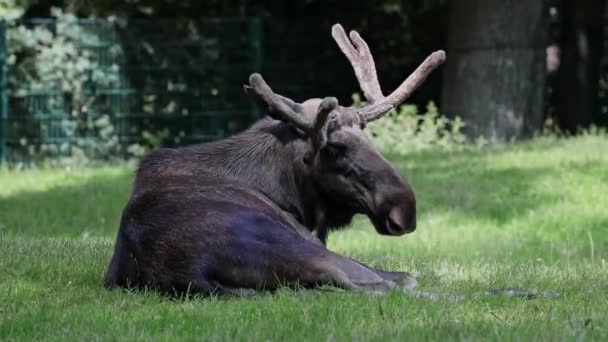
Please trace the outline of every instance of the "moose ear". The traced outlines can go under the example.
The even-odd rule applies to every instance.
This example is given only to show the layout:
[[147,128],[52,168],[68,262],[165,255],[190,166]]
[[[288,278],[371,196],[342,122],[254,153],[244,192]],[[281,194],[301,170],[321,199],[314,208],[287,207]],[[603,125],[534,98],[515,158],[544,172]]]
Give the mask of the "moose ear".
[[312,146],[311,150],[306,153],[303,160],[306,165],[311,165],[325,146],[327,142],[327,128],[326,124],[332,111],[338,107],[338,100],[334,97],[325,97],[318,106],[318,107],[313,126],[311,138]]
[[315,156],[312,151],[307,151],[309,152],[306,152],[303,158],[303,161],[305,165],[310,166],[312,166],[311,165],[313,161]]

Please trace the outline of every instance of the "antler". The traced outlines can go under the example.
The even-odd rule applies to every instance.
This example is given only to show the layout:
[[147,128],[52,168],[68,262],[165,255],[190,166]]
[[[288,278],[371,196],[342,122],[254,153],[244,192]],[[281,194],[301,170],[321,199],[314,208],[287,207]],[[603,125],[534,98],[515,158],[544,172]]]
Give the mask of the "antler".
[[315,117],[313,121],[308,121],[302,112],[302,106],[290,99],[274,93],[272,89],[268,86],[260,74],[254,73],[249,78],[249,85],[244,85],[245,91],[256,98],[257,102],[265,107],[270,114],[292,124],[301,130],[311,138],[315,153],[325,144],[326,138],[324,126],[331,112],[338,107],[338,100],[334,97],[327,97],[323,99],[319,106]]
[[361,89],[368,101],[372,104],[383,99],[384,97],[381,90],[377,76],[374,60],[369,47],[356,31],[350,31],[350,40],[347,36],[343,28],[340,24],[335,24],[332,28],[332,35],[341,50],[349,60],[353,68]]
[[360,86],[370,104],[360,110],[362,117],[368,122],[378,119],[407,99],[426,79],[431,72],[445,61],[446,57],[445,52],[441,50],[434,52],[394,91],[390,95],[386,97],[382,94],[378,80],[373,57],[367,44],[356,31],[350,31],[350,41],[343,28],[340,24],[335,24],[332,28],[332,35],[342,51],[349,60],[354,70]]
[[365,117],[367,121],[372,121],[378,119],[391,110],[395,108],[406,100],[426,79],[431,72],[445,61],[446,57],[445,53],[442,49],[433,53],[423,61],[413,73],[394,91],[388,96],[383,99],[376,104],[369,105],[360,110]]

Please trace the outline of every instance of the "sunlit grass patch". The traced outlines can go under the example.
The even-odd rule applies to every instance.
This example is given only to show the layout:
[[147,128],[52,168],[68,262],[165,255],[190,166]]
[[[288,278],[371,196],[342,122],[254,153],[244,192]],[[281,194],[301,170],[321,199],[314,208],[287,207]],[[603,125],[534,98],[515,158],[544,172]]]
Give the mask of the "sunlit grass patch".
[[357,217],[350,228],[330,235],[328,248],[376,267],[413,272],[418,278],[422,290],[444,293],[471,293],[505,286],[559,292],[560,299],[470,298],[459,302],[418,300],[397,292],[376,296],[331,289],[294,291],[289,289],[250,298],[195,297],[188,299],[169,299],[148,291],[105,290],[100,283],[111,254],[121,211],[130,193],[133,168],[120,166],[75,170],[49,169],[18,171],[0,170],[0,340],[268,340],[492,340],[608,340],[608,233],[608,139],[597,135],[568,139],[545,138],[509,146],[442,152],[423,152],[392,158],[416,191],[419,215],[417,232],[400,238],[379,236],[365,217]]

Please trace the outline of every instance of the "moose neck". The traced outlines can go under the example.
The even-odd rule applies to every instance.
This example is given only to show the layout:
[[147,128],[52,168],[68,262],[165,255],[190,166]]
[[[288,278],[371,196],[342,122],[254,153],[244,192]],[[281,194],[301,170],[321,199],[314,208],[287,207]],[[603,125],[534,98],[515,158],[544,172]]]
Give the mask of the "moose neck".
[[262,119],[248,130],[229,138],[212,143],[192,146],[186,148],[196,154],[195,161],[197,165],[204,165],[205,172],[210,171],[222,177],[229,177],[231,182],[239,183],[262,193],[283,210],[290,214],[309,229],[313,230],[317,224],[319,199],[312,183],[307,166],[303,163],[303,158],[308,148],[308,143],[295,129],[288,125],[272,119]]

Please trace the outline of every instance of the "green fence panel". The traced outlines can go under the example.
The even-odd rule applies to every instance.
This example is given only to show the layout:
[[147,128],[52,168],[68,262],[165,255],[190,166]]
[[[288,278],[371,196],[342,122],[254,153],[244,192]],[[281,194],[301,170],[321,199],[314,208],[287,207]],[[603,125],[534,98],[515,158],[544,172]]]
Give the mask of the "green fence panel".
[[[130,20],[125,26],[118,22],[100,19],[78,19],[79,31],[83,38],[78,41],[79,49],[88,51],[98,70],[109,74],[116,69],[115,80],[109,85],[83,84],[81,91],[63,89],[59,86],[22,85],[19,91],[11,92],[9,97],[3,90],[2,128],[11,128],[0,137],[9,147],[12,160],[27,160],[34,154],[52,150],[55,154],[68,153],[90,135],[95,134],[95,130],[74,129],[70,124],[73,113],[79,113],[94,126],[100,121],[109,120],[123,153],[134,143],[150,144],[152,140],[166,146],[181,145],[218,139],[244,129],[259,117],[256,105],[246,97],[241,86],[252,72],[261,71],[263,63],[263,37],[262,20],[255,18],[225,18],[203,19],[195,25],[168,20],[160,21]],[[35,19],[19,22],[24,27],[47,29],[51,32],[57,31],[55,20]],[[2,64],[6,73],[6,47],[0,39],[0,47],[4,52]],[[12,114],[7,117],[9,101]],[[3,147],[2,152],[6,158],[7,147]]]
[[[87,51],[101,73],[116,73],[114,82],[107,85],[83,84],[76,98],[74,88],[24,82],[19,75],[22,55],[12,58],[9,89],[3,92],[5,109],[0,123],[5,130],[0,138],[4,142],[3,157],[15,161],[27,161],[42,155],[59,156],[72,153],[101,130],[74,128],[74,112],[91,126],[104,120],[110,121],[121,154],[125,154],[133,144],[175,146],[219,139],[245,129],[263,113],[244,93],[241,86],[252,72],[261,72],[274,90],[299,101],[312,97],[335,96],[349,104],[352,92],[358,89],[350,67],[331,39],[328,26],[313,18],[267,23],[258,17],[245,18],[206,18],[196,21],[131,19],[125,24],[118,20],[98,19],[78,19],[77,51]],[[27,28],[57,32],[58,22],[48,19],[30,19],[7,26],[9,31],[21,25]],[[6,85],[7,58],[5,45],[2,66]],[[15,84],[23,82],[17,91]],[[105,150],[100,157],[109,155]]]

